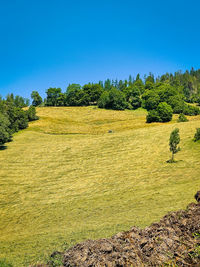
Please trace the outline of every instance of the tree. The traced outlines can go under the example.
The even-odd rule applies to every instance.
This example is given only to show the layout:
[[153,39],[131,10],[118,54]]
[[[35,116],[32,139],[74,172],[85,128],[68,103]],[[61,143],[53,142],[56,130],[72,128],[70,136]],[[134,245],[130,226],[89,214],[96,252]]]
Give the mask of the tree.
[[27,111],[28,120],[31,121],[38,120],[39,118],[36,114],[36,110],[35,106],[30,106],[28,110]]
[[5,143],[11,140],[11,132],[9,128],[10,123],[7,116],[1,113],[0,114],[0,146],[1,146]]
[[180,142],[179,130],[180,129],[176,128],[171,132],[169,142],[170,151],[172,152],[172,155],[171,160],[168,161],[171,163],[175,162],[174,159],[174,154],[176,154],[179,150],[180,152],[180,147],[177,147],[177,146]]
[[130,86],[129,86],[123,89],[123,92],[125,96],[127,102],[131,104],[130,105],[131,109],[136,109],[140,107],[141,107],[141,101],[142,103],[140,96],[140,91],[136,86],[132,85]]
[[98,103],[97,103],[99,108],[106,108],[108,106],[109,102],[109,95],[108,91],[104,91],[100,97],[98,101]]
[[46,105],[49,106],[58,106],[58,101],[61,94],[61,88],[50,88],[46,90],[47,98],[47,100]]
[[117,89],[113,87],[110,91],[104,91],[101,96],[98,102],[98,107],[102,108],[118,110],[123,110],[127,107],[127,103],[125,97],[123,93]]
[[83,90],[88,99],[88,105],[92,103],[92,104],[97,102],[103,92],[103,88],[98,84],[87,84],[83,86]]
[[194,140],[195,142],[199,140],[200,140],[200,128],[198,128],[197,127],[196,132],[194,136]]
[[67,87],[66,96],[66,105],[71,106],[83,106],[88,105],[89,101],[88,96],[86,99],[83,89],[82,89],[80,84],[72,84]]
[[32,100],[33,98],[32,105],[34,106],[38,106],[42,104],[42,98],[37,91],[32,91],[31,96]]
[[162,122],[166,122],[171,121],[173,113],[173,111],[171,107],[171,106],[164,102],[162,102],[158,105],[157,110],[158,114],[160,118],[161,123]]
[[148,110],[156,109],[160,101],[160,98],[158,94],[153,90],[146,90],[144,94],[143,93],[142,98],[144,101],[144,107]]

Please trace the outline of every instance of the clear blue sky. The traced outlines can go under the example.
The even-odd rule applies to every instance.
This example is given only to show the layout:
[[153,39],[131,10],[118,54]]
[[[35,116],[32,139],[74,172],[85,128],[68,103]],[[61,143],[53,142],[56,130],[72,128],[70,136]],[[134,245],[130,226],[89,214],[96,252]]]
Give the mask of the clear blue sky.
[[135,76],[138,72],[142,74],[152,72],[157,75],[166,72],[173,72],[180,69],[200,68],[200,24],[199,15],[200,5],[199,1],[170,0],[166,1],[124,0],[22,0],[0,0],[0,94],[4,96],[8,93],[20,94],[25,97],[30,97],[31,91],[38,90],[45,97],[45,90],[50,87],[61,87],[64,92],[69,83],[80,83],[95,82],[109,78],[126,79],[130,73]]

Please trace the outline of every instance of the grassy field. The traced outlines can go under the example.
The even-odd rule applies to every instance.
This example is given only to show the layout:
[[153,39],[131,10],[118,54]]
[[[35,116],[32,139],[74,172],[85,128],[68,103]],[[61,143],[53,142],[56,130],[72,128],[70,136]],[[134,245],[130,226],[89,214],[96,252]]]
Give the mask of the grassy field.
[[[58,250],[83,240],[110,236],[122,230],[127,230],[133,225],[144,227],[157,220],[169,211],[185,208],[188,203],[192,202],[194,193],[200,189],[199,179],[200,169],[200,143],[194,143],[192,139],[197,127],[200,127],[200,116],[189,118],[190,122],[182,123],[176,123],[176,115],[172,122],[164,124],[160,123],[146,124],[145,120],[146,112],[141,109],[134,111],[123,111],[101,110],[94,107],[69,108],[65,107],[53,108],[37,108],[41,120],[30,123],[29,128],[14,135],[13,142],[7,143],[7,149],[0,151],[0,258],[6,258],[16,266],[28,266],[29,263],[44,260],[54,249]],[[170,157],[168,142],[170,133],[176,126],[180,129],[181,142],[181,150],[175,157],[178,163],[172,164],[165,163]],[[112,129],[112,133],[107,132]]]

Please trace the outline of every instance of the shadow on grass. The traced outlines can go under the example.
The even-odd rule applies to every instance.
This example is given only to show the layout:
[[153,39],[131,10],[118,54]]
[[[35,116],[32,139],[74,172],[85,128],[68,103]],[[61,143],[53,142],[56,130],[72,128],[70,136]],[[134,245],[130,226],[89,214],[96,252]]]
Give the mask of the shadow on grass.
[[173,162],[170,158],[170,160],[167,160],[166,163],[177,163],[182,161],[184,160],[173,160]]
[[2,145],[0,146],[0,150],[4,150],[8,148],[6,147],[8,146]]

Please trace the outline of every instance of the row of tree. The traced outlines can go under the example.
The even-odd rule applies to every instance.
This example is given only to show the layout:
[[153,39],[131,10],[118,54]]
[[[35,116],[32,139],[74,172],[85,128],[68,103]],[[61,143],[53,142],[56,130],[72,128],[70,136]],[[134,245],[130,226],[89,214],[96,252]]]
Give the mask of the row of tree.
[[141,79],[139,73],[135,79],[130,75],[128,80],[121,81],[107,79],[105,82],[99,81],[99,83],[89,83],[83,86],[76,84],[72,84],[68,86],[66,92],[62,93],[61,88],[50,88],[46,90],[47,98],[43,101],[37,90],[32,92],[31,96],[33,100],[32,105],[37,106],[42,104],[46,106],[79,106],[98,105],[99,108],[113,109],[118,110],[131,109],[135,109],[142,107],[148,110],[147,122],[159,121],[163,122],[171,120],[173,113],[182,113],[186,115],[195,115],[200,114],[199,108],[190,104],[192,102],[198,102],[200,105],[200,70],[195,71],[192,67],[191,72],[187,71],[185,73],[177,72],[173,74],[166,73],[160,77],[155,78],[151,73],[143,79]]
[[25,107],[30,103],[25,99],[23,98],[18,96],[14,97],[14,96],[15,95],[11,94],[4,99],[0,98],[0,146],[1,146],[5,143],[11,141],[13,133],[26,128],[28,127],[28,122],[31,121],[38,119],[36,115],[36,111],[34,106],[29,106],[28,110],[23,110],[23,107]]

